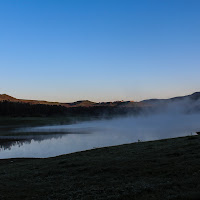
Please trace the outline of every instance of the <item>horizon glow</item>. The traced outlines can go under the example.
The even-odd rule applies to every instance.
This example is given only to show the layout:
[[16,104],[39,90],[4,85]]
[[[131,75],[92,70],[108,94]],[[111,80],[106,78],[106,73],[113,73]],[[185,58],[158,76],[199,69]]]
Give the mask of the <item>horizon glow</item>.
[[200,71],[200,0],[170,0],[166,1],[154,0],[150,1],[146,0],[95,0],[58,1],[48,0],[41,1],[37,0],[31,1],[20,0],[18,1],[0,1],[0,67],[1,71],[0,86],[0,94],[4,93],[20,99],[29,99],[64,102],[73,102],[79,100],[89,100],[97,102],[123,100],[132,100],[137,101],[154,98],[167,98],[187,95],[200,90],[200,81],[199,77]]

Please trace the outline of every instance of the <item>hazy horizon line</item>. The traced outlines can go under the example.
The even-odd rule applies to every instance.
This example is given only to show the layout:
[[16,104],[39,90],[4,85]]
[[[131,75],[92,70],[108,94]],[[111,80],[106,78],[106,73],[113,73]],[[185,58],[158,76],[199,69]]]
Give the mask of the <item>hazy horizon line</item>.
[[53,101],[49,100],[39,99],[35,98],[37,99],[25,98],[19,98],[14,96],[16,95],[12,95],[5,93],[0,93],[0,95],[7,95],[16,99],[23,100],[38,101],[42,101],[56,103],[71,103],[81,101],[88,101],[96,103],[107,102],[112,102],[123,101],[121,102],[125,101],[124,102],[130,101],[135,102],[141,102],[146,100],[157,99],[169,99],[177,97],[182,97],[191,95],[195,93],[199,93],[200,91],[195,91],[197,92],[193,92],[188,94],[189,93],[182,95],[172,96],[165,98],[160,98],[156,97],[148,98],[137,101],[133,100],[134,99],[126,100],[116,100],[110,101],[112,100],[102,101],[93,101],[89,99],[81,99],[73,101]]

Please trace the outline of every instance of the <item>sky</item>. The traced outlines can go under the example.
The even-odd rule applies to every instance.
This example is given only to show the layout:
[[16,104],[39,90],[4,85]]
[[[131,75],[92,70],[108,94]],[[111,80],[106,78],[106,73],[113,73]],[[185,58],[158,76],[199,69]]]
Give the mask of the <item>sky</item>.
[[0,0],[0,94],[6,93],[17,98],[67,102],[89,99],[96,102],[122,100],[133,100],[138,101],[151,98],[166,98],[189,94],[200,91],[200,0],[94,0],[17,0]]

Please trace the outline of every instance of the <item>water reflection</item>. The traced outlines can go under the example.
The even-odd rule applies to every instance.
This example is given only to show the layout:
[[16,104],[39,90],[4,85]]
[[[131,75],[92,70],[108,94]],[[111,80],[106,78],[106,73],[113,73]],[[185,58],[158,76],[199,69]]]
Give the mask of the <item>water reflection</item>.
[[[70,125],[48,126],[31,128],[15,129],[14,132],[30,133],[34,134],[25,137],[26,141],[22,141],[10,144],[9,146],[1,148],[0,154],[0,158],[29,157],[49,157],[95,148],[134,142],[154,140],[165,138],[184,136],[193,134],[200,128],[199,124],[200,116],[199,114],[189,115],[170,114],[166,115],[157,115],[142,117],[127,117],[108,120],[99,120]],[[34,135],[39,133],[44,135]],[[49,136],[44,134],[51,133]],[[51,134],[56,132],[57,134]]]
[[16,146],[21,147],[24,143],[29,144],[33,141],[37,141],[40,142],[40,141],[54,138],[56,139],[61,138],[64,136],[61,134],[56,134],[54,135],[37,135],[21,136],[0,136],[1,141],[2,139],[2,144],[0,144],[0,152],[7,149],[11,150],[12,146]]

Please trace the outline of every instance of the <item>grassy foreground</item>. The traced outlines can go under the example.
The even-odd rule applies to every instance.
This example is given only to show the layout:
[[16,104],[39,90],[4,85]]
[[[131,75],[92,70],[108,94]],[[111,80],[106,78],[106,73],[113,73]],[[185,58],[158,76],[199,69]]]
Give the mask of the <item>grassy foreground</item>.
[[65,155],[57,157],[45,159],[16,159],[0,160],[0,199],[4,200],[11,199],[19,200],[26,199],[42,199],[46,200],[69,199],[82,199],[86,200],[105,199],[118,199],[129,200],[135,199],[139,200],[184,199],[200,199],[200,136],[189,136],[187,137],[163,140],[151,142],[142,142],[118,146],[97,149]]

